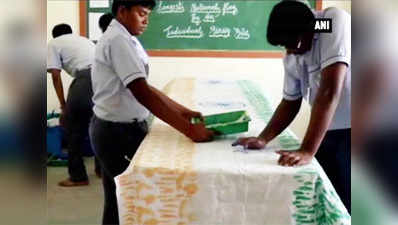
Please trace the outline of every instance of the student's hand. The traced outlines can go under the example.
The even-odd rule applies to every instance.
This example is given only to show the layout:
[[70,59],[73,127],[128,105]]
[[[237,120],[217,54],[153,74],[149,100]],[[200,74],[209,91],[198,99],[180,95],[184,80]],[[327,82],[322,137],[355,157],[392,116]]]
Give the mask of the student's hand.
[[265,140],[261,138],[255,137],[249,137],[245,138],[240,138],[233,143],[232,146],[235,146],[240,145],[244,147],[244,149],[263,149],[266,145],[267,144]]
[[204,119],[201,113],[196,111],[188,110],[181,112],[181,114],[182,116],[189,121],[191,121],[192,118],[198,118],[202,121],[204,121]]
[[285,151],[283,150],[276,152],[281,155],[278,161],[278,164],[282,166],[300,166],[305,165],[311,163],[312,160],[314,156],[315,155],[310,152],[305,150],[300,149],[296,151]]
[[207,129],[203,123],[200,123],[196,124],[191,124],[187,135],[192,141],[197,142],[204,142],[211,141],[213,138],[214,134],[215,133],[210,130]]

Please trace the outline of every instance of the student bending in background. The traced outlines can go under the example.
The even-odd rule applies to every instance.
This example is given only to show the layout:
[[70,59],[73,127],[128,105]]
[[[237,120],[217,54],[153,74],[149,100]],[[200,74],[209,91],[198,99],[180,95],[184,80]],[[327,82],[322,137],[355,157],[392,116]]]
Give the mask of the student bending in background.
[[[90,119],[93,113],[92,109],[93,105],[92,101],[91,72],[91,66],[94,56],[95,46],[89,39],[72,33],[71,27],[67,24],[58,24],[53,28],[52,35],[54,39],[48,43],[47,62],[47,71],[51,73],[54,86],[60,105],[62,111],[60,120],[61,126],[65,127],[68,143],[68,166],[69,178],[63,181],[59,182],[60,186],[68,187],[85,185],[89,184],[87,173],[83,160],[83,151],[84,141],[88,134],[88,128]],[[61,74],[62,68],[74,79],[69,88],[67,100],[65,100]],[[96,173],[98,174],[98,166],[96,166]]]

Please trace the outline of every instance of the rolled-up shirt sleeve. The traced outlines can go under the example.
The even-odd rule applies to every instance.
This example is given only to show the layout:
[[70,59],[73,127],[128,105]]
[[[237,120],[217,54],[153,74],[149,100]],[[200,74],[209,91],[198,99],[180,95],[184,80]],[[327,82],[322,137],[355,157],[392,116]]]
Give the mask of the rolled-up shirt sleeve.
[[342,62],[350,66],[351,62],[351,19],[348,13],[343,10],[335,8],[329,8],[325,13],[325,18],[332,18],[332,33],[324,33],[320,34],[321,40],[320,46],[321,50],[321,70],[337,62]]
[[283,99],[291,101],[296,100],[302,97],[300,79],[299,79],[291,72],[292,68],[289,68],[293,65],[287,61],[289,61],[289,60],[285,58],[284,61],[284,78],[283,95]]
[[57,48],[53,42],[49,42],[47,49],[47,70],[50,69],[57,69],[61,70],[62,68],[62,64],[61,57],[60,53]]
[[133,42],[128,40],[122,36],[115,36],[111,41],[109,47],[109,56],[116,74],[117,74],[125,86],[127,87],[127,85],[136,79],[141,78],[146,78],[146,74],[144,65],[140,60],[136,49]]

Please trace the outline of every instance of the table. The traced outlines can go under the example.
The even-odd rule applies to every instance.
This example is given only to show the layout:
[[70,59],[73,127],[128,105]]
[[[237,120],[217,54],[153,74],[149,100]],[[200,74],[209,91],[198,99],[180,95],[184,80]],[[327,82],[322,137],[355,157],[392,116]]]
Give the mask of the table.
[[239,147],[232,147],[231,143],[239,137],[258,135],[272,116],[273,109],[262,89],[254,82],[243,80],[234,81],[189,79],[175,79],[166,86],[165,93],[171,98],[188,107],[201,111],[204,115],[243,109],[247,111],[252,120],[249,125],[249,132],[242,134],[222,136],[209,143],[194,143],[171,127],[158,119],[154,119],[149,133],[142,143],[128,168],[115,179],[117,190],[120,223],[124,225],[290,225],[295,224],[305,225],[313,224],[342,225],[351,224],[350,217],[326,175],[316,160],[307,166],[299,167],[282,167],[277,164],[278,155],[273,151],[281,149],[295,149],[301,144],[288,129],[269,144],[266,149],[258,151],[246,151]]

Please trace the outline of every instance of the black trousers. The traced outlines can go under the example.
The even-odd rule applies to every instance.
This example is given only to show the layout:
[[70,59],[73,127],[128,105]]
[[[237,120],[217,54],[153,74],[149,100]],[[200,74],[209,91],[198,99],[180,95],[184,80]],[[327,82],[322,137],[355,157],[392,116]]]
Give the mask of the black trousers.
[[103,224],[110,225],[119,224],[119,219],[116,192],[116,188],[114,180],[115,177],[125,171],[130,163],[125,157],[132,158],[148,131],[148,127],[146,122],[124,123],[116,123],[107,121],[100,119],[94,115],[90,124],[90,136],[94,152],[101,164],[103,174],[102,175],[105,201],[104,201]]
[[335,189],[340,198],[349,212],[351,214],[351,129],[343,129],[337,130],[328,131],[325,136],[318,151],[315,156],[329,178]]
[[76,73],[76,77],[72,82],[69,88],[66,104],[65,129],[68,143],[68,171],[71,180],[76,182],[89,180],[87,174],[83,159],[83,147],[85,138],[88,137],[88,130],[90,119],[93,114],[92,108],[93,104],[91,99],[93,95],[91,80],[91,69],[86,69]]

